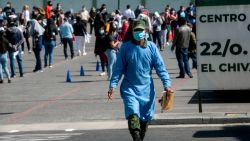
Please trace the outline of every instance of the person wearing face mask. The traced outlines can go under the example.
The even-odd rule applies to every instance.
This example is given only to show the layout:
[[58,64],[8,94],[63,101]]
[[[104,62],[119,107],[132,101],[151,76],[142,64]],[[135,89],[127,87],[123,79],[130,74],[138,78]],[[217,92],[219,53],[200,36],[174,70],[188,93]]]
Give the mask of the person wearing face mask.
[[118,25],[114,23],[116,22],[112,22],[111,21],[110,26],[111,24],[110,29],[107,35],[105,41],[106,39],[107,44],[107,48],[106,52],[105,52],[108,58],[108,79],[109,81],[112,76],[113,70],[113,69],[115,65],[117,58],[118,46],[120,42],[118,39],[117,26]]
[[156,40],[158,43],[159,48],[160,46],[160,51],[163,51],[163,47],[164,47],[162,44],[161,35],[162,37],[161,26],[163,22],[162,19],[157,11],[156,13],[155,11],[152,23],[153,29],[153,40],[156,45]]
[[101,71],[100,76],[102,76],[106,75],[105,66],[107,71],[108,69],[108,62],[107,57],[105,53],[106,49],[107,49],[105,44],[103,43],[105,43],[105,39],[106,35],[105,34],[104,27],[105,27],[103,23],[102,23],[99,25],[100,27],[98,32],[96,32],[96,37],[95,48],[94,50],[95,56],[99,56],[101,62],[101,66],[102,72]]
[[82,7],[82,11],[80,12],[81,18],[81,19],[83,22],[86,28],[89,18],[90,18],[89,13],[84,5]]
[[6,6],[3,10],[3,11],[6,15],[7,19],[10,15],[14,15],[15,14],[15,10],[13,7],[12,9],[11,2],[7,2]]
[[112,77],[111,77],[108,94],[108,99],[111,100],[114,98],[114,90],[117,86],[119,81],[123,76],[123,80],[120,89],[121,97],[122,97],[125,109],[125,117],[128,121],[128,127],[132,137],[134,141],[143,141],[147,130],[148,122],[153,119],[153,117],[155,110],[155,93],[153,81],[152,76],[152,69],[155,68],[156,72],[161,79],[165,91],[170,92],[174,92],[171,88],[171,81],[168,73],[165,66],[162,58],[155,44],[153,42],[145,40],[145,22],[141,20],[136,20],[133,24],[133,38],[131,41],[123,43],[120,48],[115,68],[114,68]]

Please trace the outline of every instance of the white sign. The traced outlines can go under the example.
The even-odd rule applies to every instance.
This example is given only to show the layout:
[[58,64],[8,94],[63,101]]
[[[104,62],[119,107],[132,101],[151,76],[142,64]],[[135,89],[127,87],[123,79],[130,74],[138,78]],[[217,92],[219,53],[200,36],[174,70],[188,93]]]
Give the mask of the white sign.
[[235,90],[250,89],[250,5],[231,5],[227,6],[206,6],[197,8],[197,46],[198,68],[198,86],[199,90]]

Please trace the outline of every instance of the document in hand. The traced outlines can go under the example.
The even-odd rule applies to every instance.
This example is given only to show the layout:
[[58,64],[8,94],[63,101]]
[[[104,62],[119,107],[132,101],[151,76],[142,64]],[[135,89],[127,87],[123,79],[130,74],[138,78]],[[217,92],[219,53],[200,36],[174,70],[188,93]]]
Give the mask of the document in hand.
[[161,100],[162,112],[165,111],[170,111],[172,109],[173,105],[174,97],[174,93],[172,92],[166,93],[168,92],[164,91],[162,93],[163,95]]

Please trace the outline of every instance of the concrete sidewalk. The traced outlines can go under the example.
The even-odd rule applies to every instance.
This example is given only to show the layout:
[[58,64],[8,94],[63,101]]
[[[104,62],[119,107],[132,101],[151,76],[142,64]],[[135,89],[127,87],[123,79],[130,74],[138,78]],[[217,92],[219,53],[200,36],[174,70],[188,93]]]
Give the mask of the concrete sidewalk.
[[[95,71],[96,63],[96,59],[93,53],[94,47],[94,37],[92,37],[92,42],[87,45],[87,55],[79,57],[73,60],[65,61],[63,54],[63,48],[58,46],[55,50],[55,63],[52,69],[44,69],[44,73],[33,73],[34,63],[34,54],[24,54],[25,78],[16,77],[11,84],[4,83],[0,87],[0,124],[5,125],[26,124],[69,123],[73,123],[85,121],[113,121],[124,120],[123,106],[121,97],[119,95],[119,90],[117,89],[115,95],[115,100],[110,102],[107,101],[108,82],[106,76],[102,77]],[[152,124],[166,124],[210,124],[243,123],[250,123],[250,100],[249,91],[244,94],[238,92],[222,94],[215,92],[207,92],[202,94],[203,106],[203,113],[199,113],[197,89],[197,74],[196,70],[192,70],[194,78],[177,79],[174,77],[178,76],[179,71],[175,55],[168,48],[161,52],[172,80],[172,86],[175,92],[174,108],[169,112],[161,113],[161,108],[158,100],[161,96],[163,89],[161,82],[157,75],[153,71],[153,77],[157,94],[156,105],[156,114]],[[71,83],[65,83],[67,69],[70,68],[72,81]],[[80,66],[84,67],[85,73],[84,77],[79,77]]]

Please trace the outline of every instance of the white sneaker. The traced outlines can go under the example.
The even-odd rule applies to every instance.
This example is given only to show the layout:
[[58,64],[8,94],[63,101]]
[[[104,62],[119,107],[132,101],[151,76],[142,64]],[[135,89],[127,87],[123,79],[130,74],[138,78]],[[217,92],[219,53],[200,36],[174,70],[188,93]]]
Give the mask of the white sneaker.
[[78,56],[81,56],[82,55],[80,49],[78,52]]
[[32,52],[31,50],[28,51],[30,55]]
[[106,74],[106,72],[103,72],[98,75],[102,76],[105,76]]
[[88,54],[86,53],[85,51],[83,54],[84,56]]
[[22,51],[21,53],[23,56],[24,52],[24,51]]
[[50,64],[49,68],[53,68],[52,64],[51,66]]

